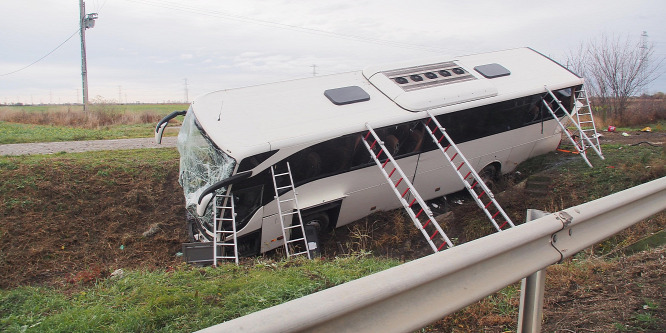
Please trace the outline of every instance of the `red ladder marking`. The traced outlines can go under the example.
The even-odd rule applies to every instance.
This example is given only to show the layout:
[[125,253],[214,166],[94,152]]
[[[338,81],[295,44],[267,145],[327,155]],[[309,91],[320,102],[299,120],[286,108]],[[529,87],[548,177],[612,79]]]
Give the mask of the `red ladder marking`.
[[387,165],[390,160],[391,159],[386,158],[388,159],[384,162],[386,163],[383,163],[382,168],[382,169]]
[[383,148],[381,149],[380,150],[376,156],[377,159],[379,159],[379,157],[382,153],[383,152]]

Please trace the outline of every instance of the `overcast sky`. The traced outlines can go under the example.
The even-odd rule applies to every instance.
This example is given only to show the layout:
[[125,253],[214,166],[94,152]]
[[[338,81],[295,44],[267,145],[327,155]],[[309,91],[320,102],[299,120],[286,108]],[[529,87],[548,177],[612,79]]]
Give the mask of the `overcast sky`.
[[[603,35],[630,36],[639,43],[642,31],[647,31],[649,43],[654,43],[656,56],[666,56],[666,1],[616,0],[595,1],[572,0],[555,1],[513,0],[497,1],[401,0],[339,0],[335,1],[289,0],[260,1],[256,0],[86,0],[86,13],[100,13],[95,27],[86,31],[89,89],[90,100],[101,99],[112,102],[150,102],[183,101],[211,91],[312,76],[313,66],[317,76],[362,69],[368,65],[437,56],[453,56],[528,46],[564,63],[566,53],[580,44]],[[81,97],[81,49],[78,31],[79,0],[0,0],[0,103],[62,103],[79,101]],[[650,86],[650,92],[666,91],[666,74]],[[75,35],[46,58],[23,70],[7,75],[32,63],[56,48],[71,35]]]

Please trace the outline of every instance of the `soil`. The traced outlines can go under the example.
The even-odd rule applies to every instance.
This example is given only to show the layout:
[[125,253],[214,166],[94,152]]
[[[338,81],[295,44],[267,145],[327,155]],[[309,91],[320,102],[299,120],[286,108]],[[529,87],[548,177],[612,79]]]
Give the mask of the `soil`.
[[[61,164],[37,165],[19,164],[15,170],[7,171],[27,179],[38,177],[33,185],[15,185],[21,188],[3,200],[0,210],[0,288],[6,289],[24,285],[49,285],[75,288],[105,277],[118,268],[151,269],[162,269],[181,263],[182,259],[175,254],[181,250],[181,244],[187,239],[184,224],[184,201],[180,187],[177,182],[177,160],[158,169],[139,165],[130,173],[115,173],[111,179],[104,166],[92,166],[85,168],[65,161]],[[155,172],[165,172],[161,177],[156,176]],[[143,236],[152,228],[152,235]]]
[[[164,167],[164,178],[151,177],[151,170],[139,170],[138,174],[127,174],[113,179],[125,179],[109,185],[109,179],[100,176],[100,168],[78,169],[19,166],[15,171],[27,175],[41,173],[44,180],[34,187],[23,189],[25,205],[0,206],[0,288],[5,289],[26,285],[48,285],[66,289],[75,289],[106,277],[116,269],[165,269],[181,263],[181,244],[186,241],[182,192],[177,182],[177,160]],[[640,253],[611,262],[598,261],[582,272],[566,266],[574,263],[552,266],[548,272],[549,279],[545,307],[544,331],[552,332],[613,331],[640,330],[646,332],[666,332],[665,247],[657,250]],[[323,238],[323,257],[370,250],[375,255],[411,260],[432,253],[421,235],[399,210],[375,214],[344,228],[340,228]],[[457,244],[479,237],[479,230],[489,234],[494,230],[464,193],[456,193],[434,203],[433,210],[440,214],[438,219]],[[489,313],[482,317],[465,318],[469,313],[464,310],[430,327],[435,331],[460,332],[473,331],[501,332],[509,325],[516,322],[515,316]],[[530,198],[539,197],[524,181],[527,175],[503,181],[499,188],[506,212],[522,212],[535,207]],[[604,131],[601,143],[665,145],[666,132],[631,132],[629,136]],[[518,213],[510,216],[515,222],[525,219]],[[74,190],[62,184],[79,184]],[[386,229],[386,220],[396,222]],[[565,163],[571,157],[563,156],[560,163]],[[654,310],[647,300],[658,304]],[[464,226],[454,221],[467,221]]]
[[[664,145],[666,142],[666,132],[662,131],[655,132],[629,131],[626,132],[622,131],[611,132],[605,131],[603,132],[598,132],[602,135],[600,139],[601,144],[627,144],[634,145],[639,144]],[[629,136],[624,136],[623,133],[625,133]]]

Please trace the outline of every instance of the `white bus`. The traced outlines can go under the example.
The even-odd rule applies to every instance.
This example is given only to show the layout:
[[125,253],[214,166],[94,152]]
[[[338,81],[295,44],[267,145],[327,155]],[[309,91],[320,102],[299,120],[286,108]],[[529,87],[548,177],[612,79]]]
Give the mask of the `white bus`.
[[270,166],[290,163],[304,226],[323,232],[348,224],[376,211],[396,209],[400,204],[360,140],[367,132],[366,123],[373,127],[423,198],[429,200],[463,189],[463,185],[425,130],[423,121],[428,118],[427,111],[435,116],[482,178],[496,177],[511,171],[524,160],[556,149],[560,140],[560,127],[543,105],[547,86],[568,109],[574,103],[573,92],[582,87],[583,79],[547,57],[529,48],[515,49],[443,59],[374,66],[358,71],[213,92],[196,98],[187,111],[174,112],[158,123],[155,139],[160,140],[164,127],[174,116],[186,114],[178,136],[178,148],[181,156],[179,180],[185,193],[189,232],[194,242],[209,242],[214,234],[211,193],[232,193],[234,199],[239,251],[246,256],[268,251],[284,245]]

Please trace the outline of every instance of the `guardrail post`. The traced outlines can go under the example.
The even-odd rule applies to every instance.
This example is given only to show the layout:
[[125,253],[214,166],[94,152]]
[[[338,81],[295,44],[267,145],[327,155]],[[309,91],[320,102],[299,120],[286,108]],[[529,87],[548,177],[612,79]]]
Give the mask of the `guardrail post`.
[[[518,333],[536,333],[541,332],[542,312],[544,297],[545,282],[546,270],[542,269],[530,275],[522,280],[521,287],[521,292],[517,330]],[[527,223],[528,222],[551,214],[543,211],[528,208],[526,218]]]

